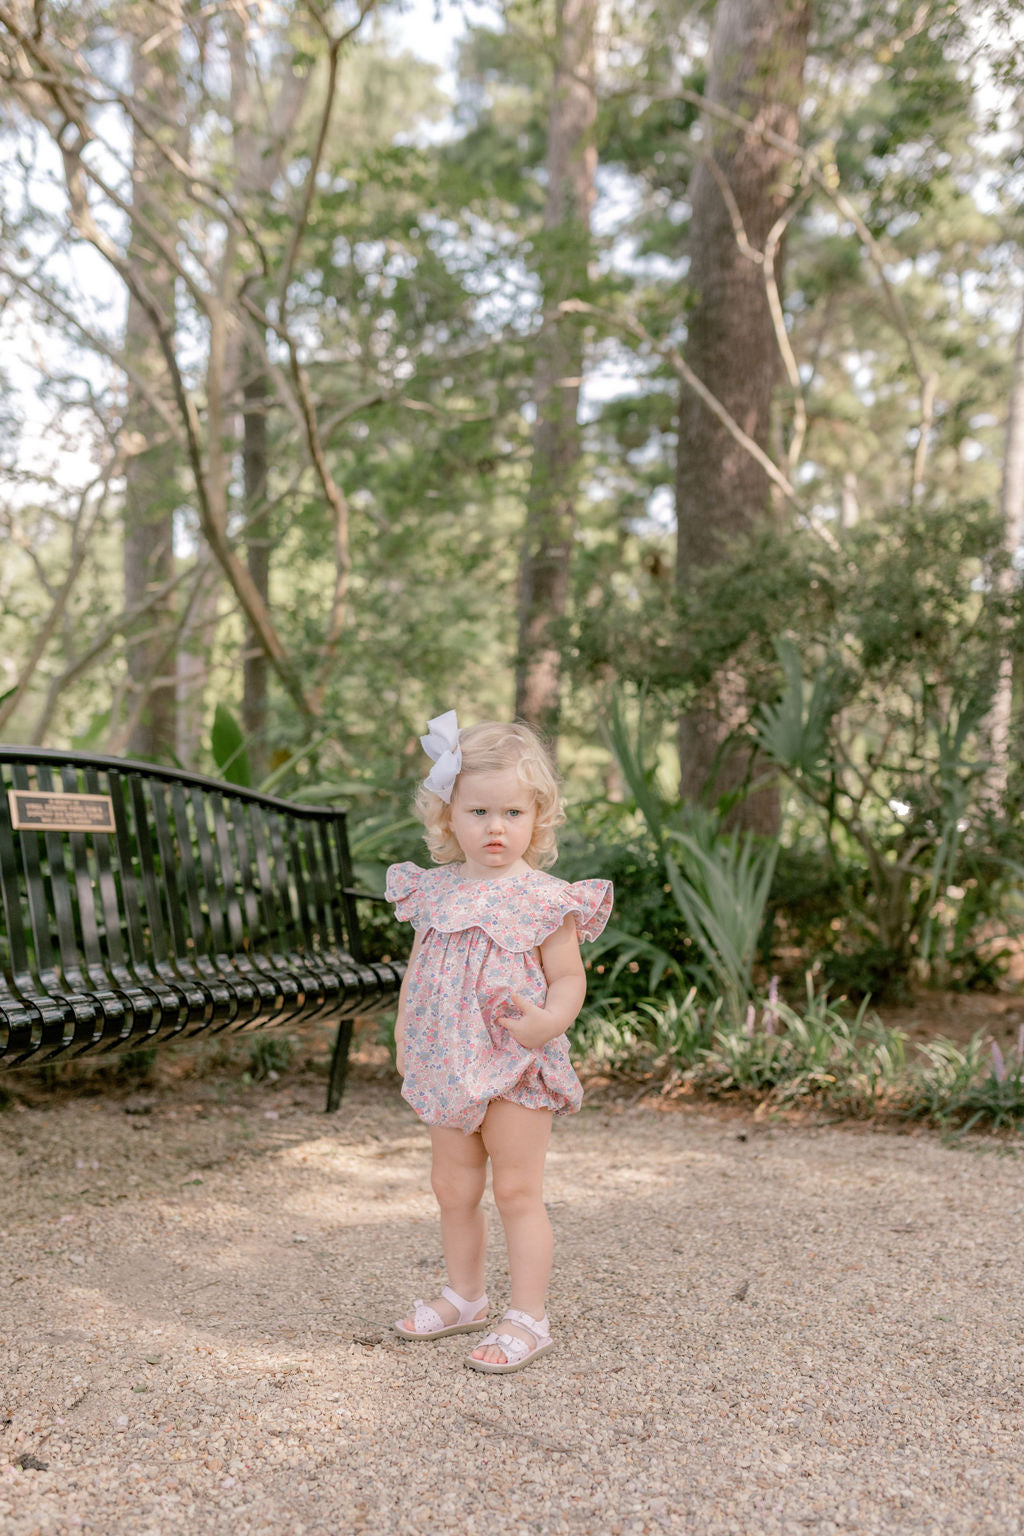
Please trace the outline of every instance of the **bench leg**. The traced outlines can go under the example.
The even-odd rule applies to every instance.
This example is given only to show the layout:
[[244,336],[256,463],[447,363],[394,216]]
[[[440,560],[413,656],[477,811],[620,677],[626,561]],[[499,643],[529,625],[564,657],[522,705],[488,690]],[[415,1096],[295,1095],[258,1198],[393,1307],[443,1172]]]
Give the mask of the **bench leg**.
[[326,1112],[331,1113],[338,1108],[343,1092],[347,1075],[349,1050],[353,1031],[353,1023],[351,1018],[344,1018],[339,1023],[331,1060],[326,1106]]

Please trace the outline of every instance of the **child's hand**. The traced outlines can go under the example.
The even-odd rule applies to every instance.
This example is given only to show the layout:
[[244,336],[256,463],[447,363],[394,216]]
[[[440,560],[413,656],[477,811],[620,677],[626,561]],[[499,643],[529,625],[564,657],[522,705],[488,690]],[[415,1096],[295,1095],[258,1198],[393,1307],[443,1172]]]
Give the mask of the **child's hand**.
[[538,1050],[564,1032],[565,1026],[556,1016],[514,992],[509,992],[509,1003],[519,1011],[520,1017],[505,1015],[498,1016],[495,1022],[503,1026],[522,1047],[529,1050]]

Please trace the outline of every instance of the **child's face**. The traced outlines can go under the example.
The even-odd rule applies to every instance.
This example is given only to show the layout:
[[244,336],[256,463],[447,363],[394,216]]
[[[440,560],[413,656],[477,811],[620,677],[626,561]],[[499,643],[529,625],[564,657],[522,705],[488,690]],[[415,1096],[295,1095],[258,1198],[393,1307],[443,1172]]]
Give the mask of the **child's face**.
[[503,873],[519,873],[532,838],[536,819],[536,799],[533,790],[523,784],[513,768],[497,772],[463,772],[458,778],[452,800],[450,814],[452,830],[465,856],[470,873],[483,877]]

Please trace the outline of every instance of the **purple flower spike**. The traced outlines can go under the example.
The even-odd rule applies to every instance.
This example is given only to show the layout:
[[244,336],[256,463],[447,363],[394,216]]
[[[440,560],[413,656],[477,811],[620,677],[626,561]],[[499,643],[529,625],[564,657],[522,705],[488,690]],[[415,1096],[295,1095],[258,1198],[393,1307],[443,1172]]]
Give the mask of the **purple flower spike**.
[[1016,1050],[1016,1054],[1018,1065],[1024,1064],[1024,1024],[1021,1024],[1018,1031]]
[[755,1031],[755,1009],[753,1004],[749,1004],[746,1015],[745,1024],[745,1031],[748,1037],[752,1037]]
[[779,980],[778,976],[773,975],[770,982],[768,996],[768,1002],[763,1015],[763,1029],[766,1034],[773,1036],[778,1017],[776,1006],[779,996]]
[[997,1083],[1001,1084],[1005,1076],[1005,1065],[1003,1055],[997,1042],[993,1041],[991,1045],[992,1071]]

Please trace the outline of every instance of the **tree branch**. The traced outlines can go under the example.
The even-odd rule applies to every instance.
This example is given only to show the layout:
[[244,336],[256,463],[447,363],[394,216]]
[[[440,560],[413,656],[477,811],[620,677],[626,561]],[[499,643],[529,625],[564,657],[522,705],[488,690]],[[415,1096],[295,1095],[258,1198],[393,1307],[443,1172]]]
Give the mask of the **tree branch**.
[[[83,490],[79,499],[79,509],[72,528],[69,564],[63,581],[54,595],[49,614],[35,632],[26,662],[12,694],[0,704],[0,731],[15,713],[30,685],[51,638],[60,622],[85,559],[89,537],[98,519],[117,466],[112,463],[104,473]],[[98,485],[102,488],[90,518],[86,518],[89,493]]]

